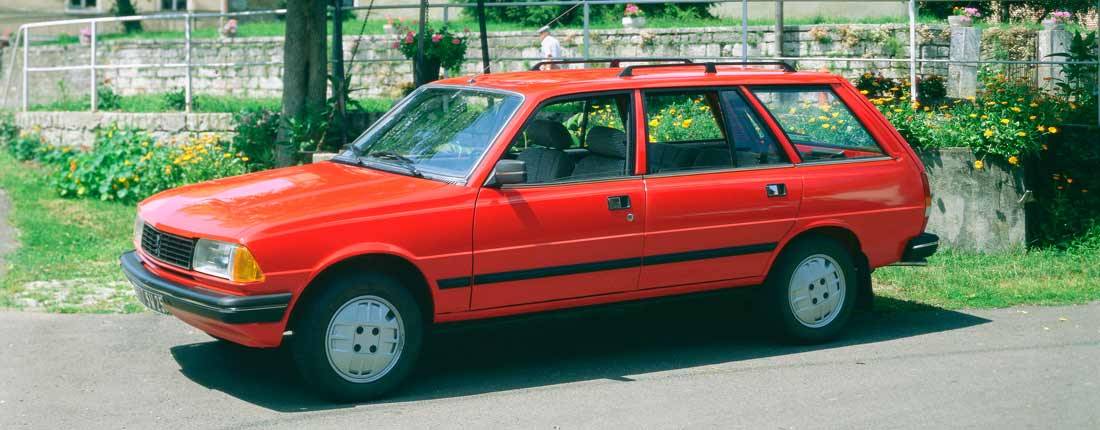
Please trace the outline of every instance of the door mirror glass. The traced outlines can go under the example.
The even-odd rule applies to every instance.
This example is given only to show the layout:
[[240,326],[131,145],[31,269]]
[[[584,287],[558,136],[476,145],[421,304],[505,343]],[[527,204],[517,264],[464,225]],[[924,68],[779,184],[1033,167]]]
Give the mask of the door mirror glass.
[[520,160],[502,159],[496,165],[493,172],[486,184],[486,186],[498,187],[504,185],[526,183],[527,176],[525,162]]

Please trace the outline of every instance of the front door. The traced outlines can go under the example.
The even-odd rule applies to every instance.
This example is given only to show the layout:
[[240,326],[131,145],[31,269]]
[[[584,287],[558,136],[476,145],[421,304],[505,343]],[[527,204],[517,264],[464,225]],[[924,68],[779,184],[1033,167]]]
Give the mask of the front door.
[[641,262],[646,201],[643,179],[633,175],[631,126],[631,98],[629,92],[560,98],[544,103],[528,121],[502,157],[525,161],[528,183],[482,189],[476,202],[474,225],[474,280],[471,309],[483,309],[636,290]]

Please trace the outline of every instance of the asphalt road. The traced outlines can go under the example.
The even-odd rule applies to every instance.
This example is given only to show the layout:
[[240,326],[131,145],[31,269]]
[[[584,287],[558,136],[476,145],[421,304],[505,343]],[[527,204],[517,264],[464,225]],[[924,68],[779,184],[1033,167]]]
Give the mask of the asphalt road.
[[0,311],[0,428],[564,428],[747,428],[756,429],[879,428],[1100,428],[1100,305],[963,312],[936,310],[859,314],[845,340],[822,346],[788,346],[773,342],[749,319],[729,315],[730,303],[710,299],[673,304],[641,305],[522,321],[458,328],[437,335],[408,387],[383,402],[357,405],[329,405],[303,389],[282,352],[249,350],[219,343],[173,319],[154,315],[62,315]]

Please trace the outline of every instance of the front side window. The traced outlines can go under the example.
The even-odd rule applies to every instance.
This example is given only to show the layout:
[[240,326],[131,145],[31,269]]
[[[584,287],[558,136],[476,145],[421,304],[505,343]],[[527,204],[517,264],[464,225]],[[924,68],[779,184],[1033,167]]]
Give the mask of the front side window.
[[349,151],[340,156],[345,159],[356,158],[365,162],[386,164],[420,175],[459,178],[467,177],[520,104],[521,98],[515,95],[462,88],[428,87],[418,91],[356,140]]
[[648,172],[653,173],[750,167],[788,162],[786,157],[771,134],[762,125],[761,121],[736,89],[723,90],[700,90],[647,92],[645,98],[647,129],[647,150]]
[[524,161],[527,175],[527,184],[534,184],[620,177],[627,175],[630,156],[629,131],[631,105],[629,93],[573,97],[543,105],[527,122],[524,128],[516,136],[503,157]]
[[884,156],[883,151],[864,127],[841,100],[827,87],[789,87],[759,87],[752,90],[755,95],[775,119],[797,149],[804,161],[814,161],[840,159],[851,159]]

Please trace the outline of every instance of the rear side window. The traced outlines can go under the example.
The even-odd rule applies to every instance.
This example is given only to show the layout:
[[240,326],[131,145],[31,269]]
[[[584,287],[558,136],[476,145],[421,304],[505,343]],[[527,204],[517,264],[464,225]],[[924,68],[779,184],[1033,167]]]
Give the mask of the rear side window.
[[847,107],[829,87],[758,87],[751,90],[773,116],[795,146],[804,161],[814,161],[840,159],[854,159],[881,156],[885,154],[868,132]]
[[748,105],[736,88],[723,90],[647,91],[645,95],[647,134],[647,169],[649,173],[664,173],[694,170],[707,170],[752,167],[763,165],[785,163],[787,159],[772,136],[762,125],[760,120]]

